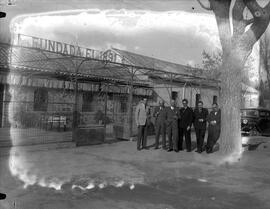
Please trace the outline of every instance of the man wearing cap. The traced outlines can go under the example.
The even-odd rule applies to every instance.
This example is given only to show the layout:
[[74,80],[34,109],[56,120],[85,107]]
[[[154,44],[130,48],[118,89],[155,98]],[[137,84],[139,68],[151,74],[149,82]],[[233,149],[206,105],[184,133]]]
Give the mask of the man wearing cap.
[[193,122],[195,130],[196,136],[197,145],[197,149],[196,152],[201,153],[203,150],[204,139],[205,135],[207,122],[208,110],[205,108],[203,108],[203,102],[201,101],[199,101],[197,107],[194,111],[194,122]]
[[179,127],[179,142],[178,146],[179,150],[183,150],[183,136],[185,136],[185,140],[186,148],[187,152],[191,152],[191,127],[193,120],[193,110],[189,107],[188,106],[188,101],[187,99],[183,99],[182,102],[183,106],[180,110]]
[[213,148],[219,138],[221,129],[221,112],[219,108],[217,103],[213,103],[212,108],[212,110],[208,116],[207,120],[208,122],[208,136],[207,140],[206,151],[207,153],[211,153],[213,152]]
[[145,97],[144,99],[140,101],[138,105],[136,106],[135,113],[135,121],[138,128],[138,133],[137,146],[137,150],[146,149],[147,137],[147,116],[148,118],[146,104],[147,104],[147,100]]
[[166,126],[165,121],[166,113],[164,103],[164,101],[160,101],[159,104],[159,106],[155,108],[153,116],[154,116],[155,120],[155,149],[158,149],[159,147],[159,141],[160,133],[162,136],[162,148],[165,149],[166,149]]
[[167,151],[170,152],[174,150],[176,152],[178,152],[178,139],[179,141],[178,134],[178,126],[179,112],[179,108],[176,107],[176,104],[174,100],[171,101],[171,106],[167,108],[166,109],[166,113],[165,120],[166,122],[168,135],[169,147]]

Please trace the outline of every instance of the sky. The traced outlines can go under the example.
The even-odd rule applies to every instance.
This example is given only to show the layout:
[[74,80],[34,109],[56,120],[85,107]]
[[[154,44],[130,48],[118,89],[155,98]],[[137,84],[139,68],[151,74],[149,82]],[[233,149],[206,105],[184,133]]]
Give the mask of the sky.
[[[111,47],[117,48],[177,63],[194,65],[201,64],[201,54],[203,50],[211,52],[216,51],[220,46],[215,19],[212,13],[207,13],[202,10],[196,1],[188,1],[184,0],[180,1],[169,0],[166,4],[162,1],[147,0],[144,2],[138,0],[136,5],[131,0],[119,1],[113,6],[107,6],[111,1],[100,1],[100,4],[94,1],[92,6],[84,5],[85,1],[81,2],[85,9],[81,9],[78,5],[74,11],[67,7],[61,12],[61,8],[42,10],[44,1],[40,1],[40,8],[30,0],[25,0],[32,5],[33,9],[27,13],[18,12],[19,15],[12,19],[12,24],[11,29],[13,32],[74,44],[100,50],[105,50]],[[50,0],[45,2],[49,5],[54,5]],[[20,0],[16,2],[20,7]],[[61,4],[60,0],[55,3]],[[68,1],[71,5],[73,1]]]
[[144,55],[153,57],[172,62],[186,65],[197,66],[202,64],[202,51],[205,50],[211,53],[220,50],[220,45],[216,22],[213,13],[202,9],[196,0],[169,0],[165,1],[157,0],[82,0],[15,0],[15,6],[8,6],[2,7],[2,10],[7,12],[7,18],[0,20],[0,42],[3,36],[1,31],[7,30],[12,32],[54,40],[71,44],[77,44],[84,47],[100,50],[106,50],[112,47],[121,49]]

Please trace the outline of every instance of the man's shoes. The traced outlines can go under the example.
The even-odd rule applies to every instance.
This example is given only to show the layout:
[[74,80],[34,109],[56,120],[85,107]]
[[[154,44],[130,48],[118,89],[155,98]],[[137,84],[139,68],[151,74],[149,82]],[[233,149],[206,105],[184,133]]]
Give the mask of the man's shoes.
[[141,149],[149,150],[149,148],[148,147],[144,147]]
[[166,150],[166,147],[162,147],[163,150]]
[[191,152],[190,148],[189,150],[188,148],[187,152]]
[[198,150],[194,151],[197,152],[201,152]]
[[173,149],[168,149],[167,152],[169,152],[173,151]]
[[155,147],[154,149],[159,149],[159,147]]
[[179,150],[174,150],[174,152],[179,152]]
[[137,151],[141,151],[141,148],[137,148]]

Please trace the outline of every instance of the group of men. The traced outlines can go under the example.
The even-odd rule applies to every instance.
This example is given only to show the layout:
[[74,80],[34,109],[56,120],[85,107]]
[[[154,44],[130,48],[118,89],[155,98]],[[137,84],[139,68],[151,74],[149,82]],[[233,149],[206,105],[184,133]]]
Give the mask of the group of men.
[[[183,142],[185,138],[185,142],[186,152],[192,152],[191,133],[192,124],[195,130],[196,136],[197,148],[196,152],[202,153],[205,149],[207,153],[213,153],[213,148],[217,141],[220,135],[221,113],[217,103],[213,103],[211,112],[209,113],[207,109],[203,107],[203,102],[199,101],[196,108],[194,110],[188,106],[188,102],[187,98],[182,100],[183,107],[180,108],[176,106],[176,103],[173,99],[169,107],[165,107],[164,101],[159,101],[159,106],[155,108],[153,115],[155,119],[155,149],[159,149],[159,139],[162,134],[162,148],[169,152],[173,151],[178,152],[183,150]],[[136,106],[135,119],[138,129],[137,150],[147,149],[147,130],[151,120],[150,108],[147,105],[147,99],[145,98]],[[208,134],[206,146],[204,148],[204,140],[207,127],[208,123]],[[168,136],[168,146],[167,148],[166,136],[166,132]]]

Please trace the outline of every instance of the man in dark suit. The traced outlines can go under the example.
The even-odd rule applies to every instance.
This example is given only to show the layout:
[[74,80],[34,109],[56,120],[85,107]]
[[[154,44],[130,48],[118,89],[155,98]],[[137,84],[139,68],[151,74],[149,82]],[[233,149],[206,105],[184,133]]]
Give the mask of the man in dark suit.
[[207,153],[211,153],[213,152],[213,148],[219,138],[221,129],[221,112],[219,108],[217,103],[215,103],[212,105],[212,109],[213,109],[208,116],[207,120],[208,122],[208,136],[207,140],[206,151]]
[[171,102],[171,106],[166,108],[166,114],[165,114],[168,136],[169,143],[169,147],[168,152],[170,152],[174,150],[176,152],[178,152],[178,126],[179,110],[176,106],[175,102],[173,99]]
[[197,149],[196,152],[201,153],[203,150],[204,139],[206,130],[206,125],[208,113],[208,110],[204,108],[203,107],[203,102],[199,100],[197,108],[194,111],[194,122],[193,122],[196,134],[197,145]]
[[166,149],[166,125],[165,121],[166,113],[164,103],[164,101],[160,101],[159,104],[159,106],[155,108],[153,116],[154,116],[155,120],[155,149],[158,149],[159,147],[159,141],[160,133],[162,136],[162,148],[165,149]]
[[193,110],[189,107],[188,106],[188,101],[187,99],[183,99],[182,102],[183,106],[180,110],[179,127],[179,142],[178,146],[179,150],[183,150],[183,136],[185,136],[185,138],[186,148],[187,152],[191,152],[191,127],[193,120]]

